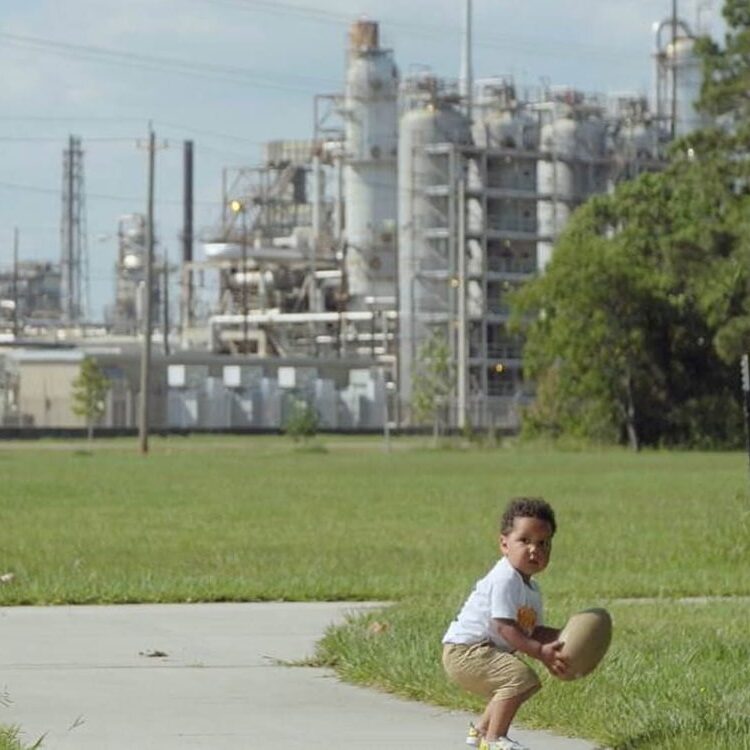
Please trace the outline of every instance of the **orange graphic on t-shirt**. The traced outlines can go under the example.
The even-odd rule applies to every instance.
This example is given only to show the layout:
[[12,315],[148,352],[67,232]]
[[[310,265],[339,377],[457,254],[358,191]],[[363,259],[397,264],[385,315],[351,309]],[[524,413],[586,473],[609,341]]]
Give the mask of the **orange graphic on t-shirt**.
[[527,633],[531,633],[535,628],[537,619],[535,610],[532,607],[520,606],[517,611],[516,620],[521,629]]

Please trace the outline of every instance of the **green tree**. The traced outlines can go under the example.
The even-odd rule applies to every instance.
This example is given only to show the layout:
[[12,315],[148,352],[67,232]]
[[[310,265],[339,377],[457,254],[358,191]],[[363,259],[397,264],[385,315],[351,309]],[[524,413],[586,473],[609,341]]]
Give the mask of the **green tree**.
[[750,296],[748,292],[750,202],[743,186],[750,185],[747,161],[735,159],[733,137],[719,132],[699,133],[676,144],[669,165],[662,173],[644,175],[633,182],[620,185],[613,195],[594,198],[574,214],[544,275],[527,284],[514,298],[515,320],[527,335],[524,359],[526,373],[537,382],[538,396],[523,422],[525,431],[577,435],[596,440],[626,442],[636,449],[643,444],[727,444],[741,441],[741,412],[735,367],[737,355],[750,344]]
[[95,422],[99,421],[104,414],[105,408],[105,398],[111,384],[93,357],[85,357],[81,364],[79,373],[73,382],[73,404],[72,409],[74,414],[84,418],[86,422],[88,439],[92,441]]
[[447,340],[443,332],[435,330],[420,346],[417,353],[416,371],[412,382],[412,407],[414,418],[417,424],[431,423],[435,442],[439,437],[442,429],[448,422],[451,401],[456,382],[456,369]]
[[750,111],[750,3],[746,0],[725,0],[722,10],[727,29],[723,47],[708,37],[699,40],[698,49],[703,58],[704,72],[700,106],[703,111],[716,116],[725,116],[740,128],[747,128]]

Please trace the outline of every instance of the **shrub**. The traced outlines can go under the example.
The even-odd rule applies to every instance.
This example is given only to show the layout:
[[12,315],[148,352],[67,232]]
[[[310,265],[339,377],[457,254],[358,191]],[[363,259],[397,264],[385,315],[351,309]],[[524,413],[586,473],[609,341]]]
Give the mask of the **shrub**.
[[313,437],[317,434],[319,426],[319,418],[317,413],[313,407],[304,401],[297,400],[293,405],[289,415],[284,426],[284,432],[288,435],[296,442]]

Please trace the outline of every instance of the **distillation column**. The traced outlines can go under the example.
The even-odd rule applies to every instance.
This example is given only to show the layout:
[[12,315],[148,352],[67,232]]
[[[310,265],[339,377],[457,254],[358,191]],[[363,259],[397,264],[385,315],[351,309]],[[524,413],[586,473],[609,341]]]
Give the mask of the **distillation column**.
[[[673,137],[680,137],[706,126],[709,121],[705,115],[697,110],[696,104],[700,97],[703,76],[701,60],[695,49],[696,39],[687,23],[681,19],[672,17],[654,25],[654,57],[656,65],[655,73],[654,110],[658,119],[669,124],[669,134]],[[669,42],[662,39],[665,31],[670,32]]]
[[346,259],[345,264],[350,310],[366,309],[366,297],[394,298],[396,281],[396,241],[398,120],[397,101],[399,77],[391,51],[380,48],[378,23],[358,20],[351,28],[346,82],[344,112],[346,121],[344,182]]

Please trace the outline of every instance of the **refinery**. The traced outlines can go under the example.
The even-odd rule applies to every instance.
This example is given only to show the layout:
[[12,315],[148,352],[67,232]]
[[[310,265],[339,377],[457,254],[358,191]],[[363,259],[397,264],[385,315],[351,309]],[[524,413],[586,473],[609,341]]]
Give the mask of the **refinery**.
[[85,356],[95,357],[110,381],[102,427],[125,430],[138,426],[139,378],[147,321],[151,321],[150,424],[154,429],[278,429],[300,401],[314,408],[323,429],[365,430],[416,426],[412,391],[423,345],[436,334],[446,342],[455,371],[455,384],[444,414],[448,427],[515,430],[534,389],[523,378],[522,341],[509,330],[509,293],[545,268],[570,214],[590,196],[611,191],[617,183],[662,167],[669,142],[707,124],[695,107],[702,77],[692,29],[674,16],[653,27],[653,89],[647,94],[593,95],[570,86],[518,87],[512,77],[475,78],[471,62],[471,2],[467,2],[462,73],[453,81],[425,71],[401,76],[395,52],[382,46],[377,21],[356,20],[349,29],[341,93],[315,95],[309,140],[267,142],[261,164],[223,170],[221,208],[211,227],[193,227],[193,142],[184,142],[182,253],[173,271],[179,278],[179,299],[169,302],[168,259],[155,252],[148,214],[133,213],[119,217],[116,283],[103,325],[87,322],[84,159],[81,141],[71,136],[64,157],[60,263],[20,261],[0,270],[0,428],[71,428],[83,424],[71,409],[71,385]]

